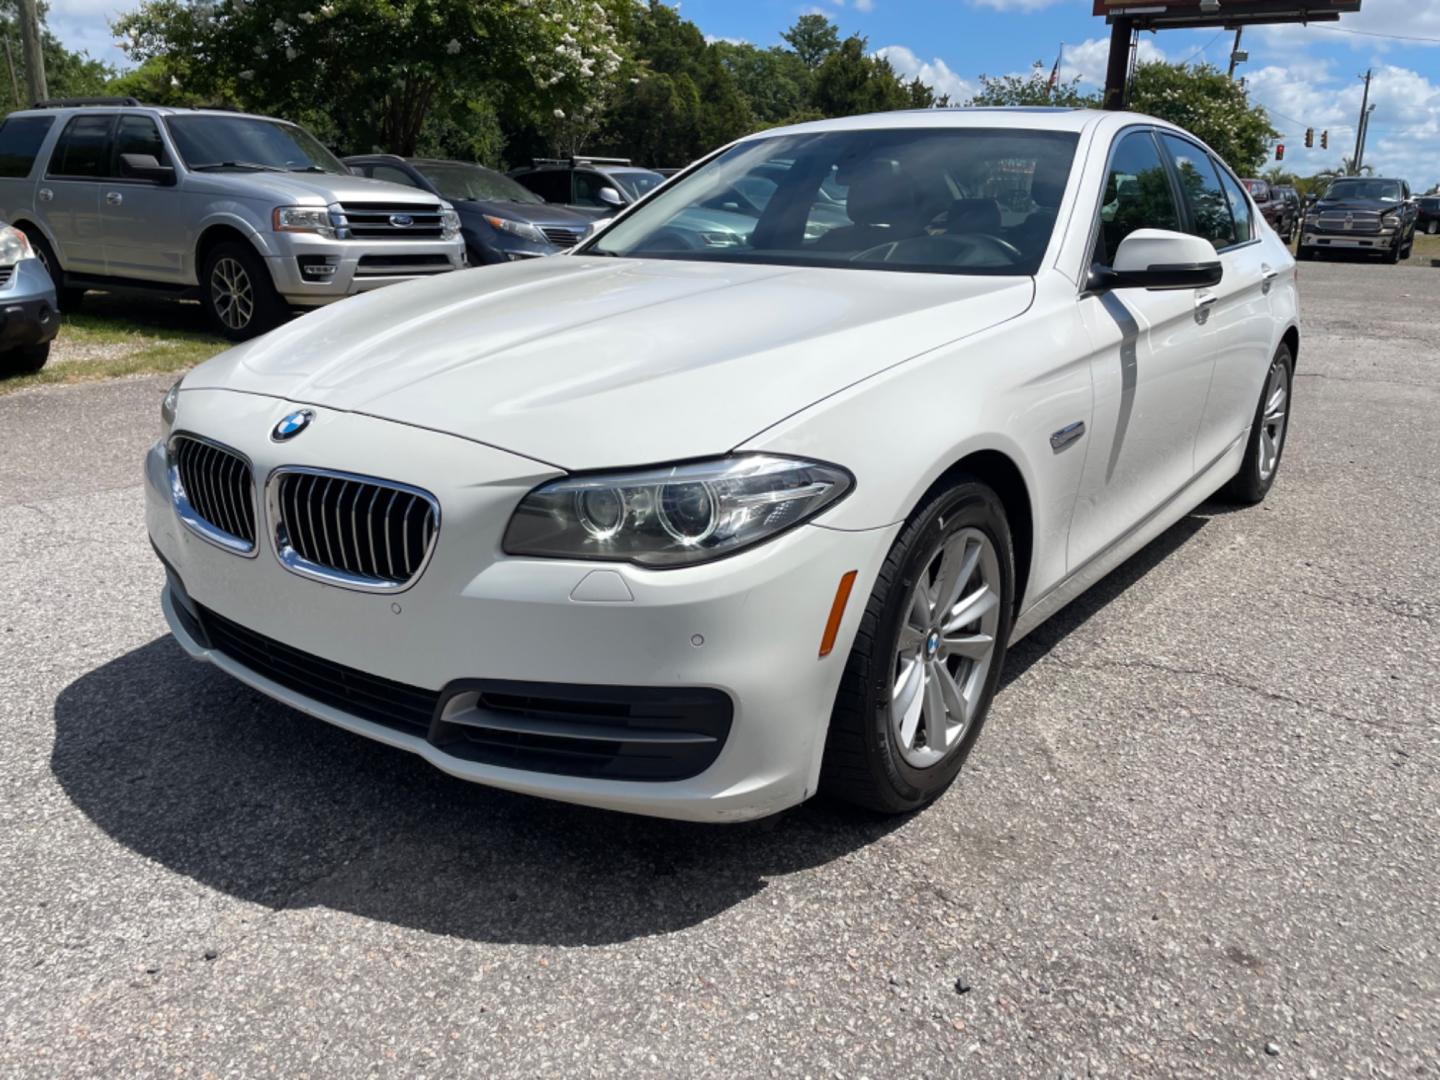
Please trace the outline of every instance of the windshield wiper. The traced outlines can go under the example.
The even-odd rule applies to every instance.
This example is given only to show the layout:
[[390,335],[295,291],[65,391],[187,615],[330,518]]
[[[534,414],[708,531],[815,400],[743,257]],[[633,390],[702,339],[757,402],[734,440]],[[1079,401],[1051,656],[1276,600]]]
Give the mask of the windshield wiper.
[[328,170],[316,165],[311,164],[303,167],[287,169],[286,171],[297,173],[326,173]]
[[193,171],[210,171],[227,168],[240,168],[253,170],[282,172],[288,171],[275,166],[261,163],[238,161],[224,161],[226,162],[210,163],[191,167]]

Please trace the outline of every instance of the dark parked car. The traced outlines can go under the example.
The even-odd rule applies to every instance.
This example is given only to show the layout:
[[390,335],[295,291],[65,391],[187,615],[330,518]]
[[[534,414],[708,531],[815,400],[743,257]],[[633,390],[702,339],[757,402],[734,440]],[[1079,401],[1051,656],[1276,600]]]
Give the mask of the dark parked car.
[[1290,208],[1293,215],[1295,233],[1290,238],[1293,242],[1298,233],[1304,214],[1304,201],[1295,187],[1286,185],[1271,185],[1272,198],[1283,199]]
[[1301,259],[1318,257],[1322,252],[1340,250],[1383,255],[1391,264],[1410,256],[1419,212],[1407,182],[1399,179],[1360,177],[1337,178],[1322,196],[1306,213],[1297,255]]
[[1279,235],[1289,244],[1294,241],[1300,218],[1297,207],[1281,196],[1266,181],[1258,179],[1243,179],[1243,183],[1265,219],[1275,231]]
[[405,159],[391,154],[349,156],[343,160],[357,174],[426,190],[450,201],[459,215],[468,257],[471,264],[490,264],[554,254],[571,247],[586,235],[592,218],[548,203],[504,174],[476,164],[436,159]]
[[1417,200],[1417,230],[1432,235],[1440,232],[1440,196],[1432,195],[1422,197]]
[[534,159],[531,166],[514,170],[509,175],[549,203],[563,205],[594,218],[607,217],[636,201],[665,181],[666,177],[653,170],[633,166],[627,158],[573,157],[568,159]]

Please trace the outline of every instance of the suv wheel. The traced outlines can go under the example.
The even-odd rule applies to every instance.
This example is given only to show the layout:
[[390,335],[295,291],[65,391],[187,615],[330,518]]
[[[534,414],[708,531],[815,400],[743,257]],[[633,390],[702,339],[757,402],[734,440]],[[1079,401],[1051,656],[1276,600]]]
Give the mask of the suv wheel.
[[271,329],[283,320],[287,311],[275,288],[263,261],[248,244],[232,242],[218,245],[208,255],[205,261],[201,280],[202,302],[216,331],[232,341],[248,340]]
[[85,293],[85,289],[63,286],[64,273],[53,250],[44,236],[29,228],[21,229],[30,241],[38,259],[46,271],[56,289],[57,307],[61,312],[73,312],[78,308]]

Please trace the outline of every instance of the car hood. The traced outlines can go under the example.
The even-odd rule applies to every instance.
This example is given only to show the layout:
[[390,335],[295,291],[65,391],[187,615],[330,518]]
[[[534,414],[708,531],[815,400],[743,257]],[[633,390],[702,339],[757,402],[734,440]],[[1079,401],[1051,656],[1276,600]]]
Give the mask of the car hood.
[[1034,279],[670,261],[563,256],[470,270],[385,288],[320,310],[203,364],[186,378],[184,387],[231,389],[380,417],[459,435],[567,469],[654,463],[725,452],[786,417],[896,363],[1020,315],[1033,300]]
[[1315,204],[1316,209],[1326,211],[1354,211],[1377,212],[1382,213],[1401,208],[1404,204],[1390,201],[1359,199],[1342,199],[1333,201],[1321,200]]
[[231,170],[222,172],[195,173],[190,191],[253,197],[262,189],[267,197],[296,205],[324,206],[334,202],[359,201],[381,201],[398,204],[434,205],[440,197],[411,187],[354,175]]

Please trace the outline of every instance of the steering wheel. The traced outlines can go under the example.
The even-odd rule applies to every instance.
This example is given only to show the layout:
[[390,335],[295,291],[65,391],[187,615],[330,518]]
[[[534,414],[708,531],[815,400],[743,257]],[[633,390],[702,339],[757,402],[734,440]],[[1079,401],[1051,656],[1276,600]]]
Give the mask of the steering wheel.
[[[965,265],[961,260],[984,249],[1002,258],[1008,266],[1023,261],[1025,257],[1021,251],[1004,239],[988,234],[945,234],[934,236],[927,235],[886,242],[861,251],[850,257],[850,261],[871,261],[920,264]],[[936,259],[937,248],[959,249],[948,259]]]

